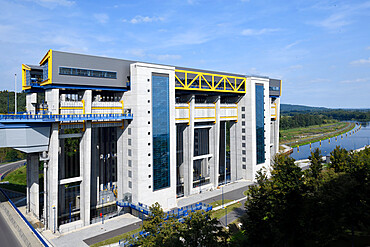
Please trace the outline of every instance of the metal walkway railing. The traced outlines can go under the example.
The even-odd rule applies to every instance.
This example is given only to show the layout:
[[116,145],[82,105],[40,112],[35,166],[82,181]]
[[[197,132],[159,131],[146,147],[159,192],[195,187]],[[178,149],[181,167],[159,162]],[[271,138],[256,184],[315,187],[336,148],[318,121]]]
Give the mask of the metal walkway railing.
[[133,114],[129,113],[122,113],[118,114],[6,114],[0,115],[0,123],[4,123],[27,122],[48,122],[69,121],[73,121],[96,120],[116,120],[133,119]]

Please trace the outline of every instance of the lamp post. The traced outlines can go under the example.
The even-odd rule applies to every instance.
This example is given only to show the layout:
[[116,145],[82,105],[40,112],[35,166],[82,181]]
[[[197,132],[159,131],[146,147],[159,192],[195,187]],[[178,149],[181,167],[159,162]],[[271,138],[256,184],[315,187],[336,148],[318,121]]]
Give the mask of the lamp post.
[[15,110],[14,114],[17,114],[17,74],[15,74]]
[[222,207],[223,209],[224,201],[223,188],[224,187],[221,187],[222,191]]

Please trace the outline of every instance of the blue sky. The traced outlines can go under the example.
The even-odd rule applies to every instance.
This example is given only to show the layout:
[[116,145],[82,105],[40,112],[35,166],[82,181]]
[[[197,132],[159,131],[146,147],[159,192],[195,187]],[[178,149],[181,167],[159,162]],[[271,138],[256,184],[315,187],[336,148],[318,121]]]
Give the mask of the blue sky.
[[21,63],[37,64],[49,49],[167,64],[239,73],[250,75],[261,75],[283,80],[282,103],[299,104],[316,106],[356,108],[370,108],[370,1],[280,1],[250,0],[214,0],[210,1],[194,0],[151,1],[131,0],[88,1],[66,0],[0,0],[0,89],[14,90],[14,73],[21,74]]

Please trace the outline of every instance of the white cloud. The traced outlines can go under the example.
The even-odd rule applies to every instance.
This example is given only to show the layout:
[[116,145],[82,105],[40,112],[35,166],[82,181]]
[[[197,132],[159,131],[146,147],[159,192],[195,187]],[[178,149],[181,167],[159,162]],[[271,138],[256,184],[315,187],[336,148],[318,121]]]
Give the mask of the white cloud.
[[365,49],[370,50],[370,46],[369,46]]
[[130,20],[129,21],[125,19],[121,20],[124,22],[129,22],[133,24],[144,23],[148,23],[153,22],[162,21],[165,19],[162,17],[155,17],[143,16],[137,15],[139,16],[136,16]]
[[44,7],[50,8],[54,8],[58,6],[58,5],[60,6],[69,7],[74,5],[75,3],[75,1],[65,0],[30,0]]
[[176,55],[166,54],[162,54],[160,55],[151,55],[151,57],[155,58],[161,61],[173,60],[177,60],[181,59],[181,55]]
[[358,79],[344,80],[339,83],[347,84],[356,83],[368,82],[370,81],[369,78],[356,78]]
[[370,64],[370,57],[367,59],[361,59],[350,62],[350,64],[355,65]]
[[276,32],[282,30],[278,28],[264,28],[262,29],[258,29],[260,30],[254,29],[244,29],[241,33],[242,35],[247,36],[256,36],[271,33]]
[[108,15],[104,13],[99,13],[101,14],[94,14],[93,16],[98,22],[103,24],[108,22],[109,21],[109,17]]
[[351,22],[347,20],[347,13],[337,13],[331,15],[327,18],[323,20],[314,22],[312,23],[315,24],[315,25],[329,29],[334,29],[341,28],[350,24],[351,24]]

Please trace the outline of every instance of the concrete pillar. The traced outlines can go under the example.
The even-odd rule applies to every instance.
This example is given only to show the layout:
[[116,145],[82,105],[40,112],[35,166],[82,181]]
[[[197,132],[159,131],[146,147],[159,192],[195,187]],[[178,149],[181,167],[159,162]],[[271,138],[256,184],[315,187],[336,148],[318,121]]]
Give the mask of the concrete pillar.
[[238,146],[240,145],[241,141],[240,142],[241,137],[238,133],[238,124],[233,122],[230,122],[230,169],[230,173],[231,177],[230,178],[231,182],[236,181],[238,178],[238,164],[241,164],[241,155],[238,155],[238,150],[239,150]]
[[26,111],[29,113],[34,114],[36,113],[37,103],[37,93],[27,93],[26,96]]
[[[80,144],[80,170],[82,178],[80,189],[80,199],[81,197],[80,206],[80,213],[81,219],[85,225],[89,225],[90,223],[91,194],[91,165],[92,143],[92,121],[85,121],[85,130],[81,139]],[[92,90],[86,90],[83,97],[85,108],[85,114],[91,114],[92,96]]]
[[246,111],[246,116],[248,116],[245,121],[246,133],[246,137],[248,141],[246,147],[246,153],[247,157],[246,164],[246,179],[251,180],[255,180],[255,175],[257,168],[256,161],[257,163],[256,152],[256,121],[255,88],[255,84],[251,78],[247,78],[246,83],[246,93],[243,99],[245,103],[244,104]]
[[49,158],[50,158],[48,167],[47,182],[47,189],[48,201],[44,204],[46,207],[48,218],[48,223],[49,229],[53,231],[57,231],[58,227],[58,214],[59,210],[58,203],[58,192],[59,180],[58,176],[59,154],[59,123],[52,123],[51,133],[49,147]]
[[195,97],[193,94],[188,101],[190,109],[190,119],[189,124],[185,129],[183,133],[184,133],[184,168],[184,196],[186,196],[190,195],[193,187],[193,167],[194,145],[194,123],[195,101]]
[[38,153],[27,154],[27,190],[28,194],[27,197],[27,210],[35,215],[35,216],[39,218],[39,160]]
[[214,101],[216,109],[216,117],[215,122],[209,133],[210,135],[210,153],[214,156],[209,160],[210,170],[210,181],[213,185],[215,187],[219,186],[218,185],[219,169],[219,157],[220,135],[220,96],[217,96]]

